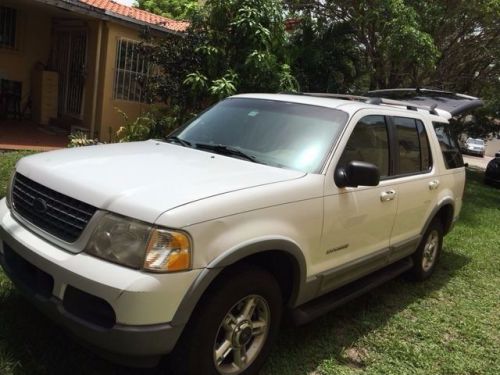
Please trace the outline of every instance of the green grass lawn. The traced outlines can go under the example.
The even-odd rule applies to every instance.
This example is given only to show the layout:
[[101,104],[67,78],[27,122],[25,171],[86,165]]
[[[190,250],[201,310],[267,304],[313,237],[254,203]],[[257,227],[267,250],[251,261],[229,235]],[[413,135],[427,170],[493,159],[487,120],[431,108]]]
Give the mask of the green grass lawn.
[[[299,328],[284,328],[262,375],[370,374],[500,374],[500,190],[482,185],[482,172],[469,169],[465,201],[460,220],[451,234],[446,239],[440,264],[434,276],[424,283],[414,284],[399,278],[310,324]],[[0,273],[0,375],[73,374],[97,375],[124,374],[157,374],[160,370],[140,371],[118,367],[98,358],[89,352],[35,310],[16,293],[7,279]],[[15,159],[19,154],[0,155],[0,196],[5,190],[5,183]]]
[[6,196],[5,195],[8,180],[14,167],[16,162],[22,157],[31,153],[33,153],[29,151],[23,151],[19,152],[12,152],[0,153],[0,197]]

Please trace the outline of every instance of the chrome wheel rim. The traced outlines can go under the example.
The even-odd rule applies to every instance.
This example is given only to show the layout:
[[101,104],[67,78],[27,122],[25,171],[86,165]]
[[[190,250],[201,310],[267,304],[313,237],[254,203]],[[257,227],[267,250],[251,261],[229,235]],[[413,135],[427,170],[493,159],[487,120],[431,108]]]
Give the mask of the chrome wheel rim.
[[257,295],[249,295],[236,303],[228,312],[219,326],[214,345],[213,354],[214,363],[216,368],[220,374],[239,374],[248,368],[255,360],[264,346],[268,335],[270,323],[270,309],[268,304],[265,299]]
[[422,269],[426,272],[432,268],[435,262],[438,249],[439,245],[439,235],[436,229],[430,232],[426,242],[424,246],[422,260]]

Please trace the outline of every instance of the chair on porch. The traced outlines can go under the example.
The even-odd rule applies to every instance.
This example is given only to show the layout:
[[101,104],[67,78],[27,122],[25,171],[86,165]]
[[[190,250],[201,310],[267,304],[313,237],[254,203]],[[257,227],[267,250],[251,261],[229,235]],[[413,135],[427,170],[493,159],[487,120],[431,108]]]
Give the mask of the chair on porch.
[[22,94],[22,82],[18,81],[14,81],[5,79],[0,79],[0,118],[8,118],[12,116],[16,119],[22,120],[21,104]]

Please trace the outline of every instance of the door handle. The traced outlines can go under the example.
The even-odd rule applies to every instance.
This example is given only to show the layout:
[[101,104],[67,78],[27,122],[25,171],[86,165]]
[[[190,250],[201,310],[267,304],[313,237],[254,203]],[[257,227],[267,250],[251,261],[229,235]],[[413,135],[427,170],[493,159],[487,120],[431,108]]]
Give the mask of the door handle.
[[380,198],[380,199],[382,202],[391,201],[396,197],[396,191],[394,190],[389,190],[381,193]]
[[433,180],[429,182],[429,188],[430,190],[434,190],[438,188],[440,184],[439,180]]

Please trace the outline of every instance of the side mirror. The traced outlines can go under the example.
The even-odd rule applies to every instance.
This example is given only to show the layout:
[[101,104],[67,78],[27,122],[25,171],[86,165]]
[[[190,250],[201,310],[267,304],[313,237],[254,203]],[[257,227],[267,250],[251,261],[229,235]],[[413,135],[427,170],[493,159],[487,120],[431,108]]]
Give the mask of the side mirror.
[[337,167],[334,176],[334,180],[337,186],[341,188],[346,187],[371,186],[377,186],[380,181],[380,174],[378,168],[373,164],[360,161],[351,161],[344,167]]

